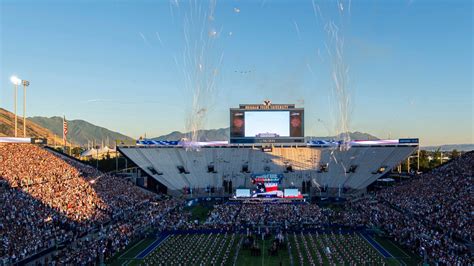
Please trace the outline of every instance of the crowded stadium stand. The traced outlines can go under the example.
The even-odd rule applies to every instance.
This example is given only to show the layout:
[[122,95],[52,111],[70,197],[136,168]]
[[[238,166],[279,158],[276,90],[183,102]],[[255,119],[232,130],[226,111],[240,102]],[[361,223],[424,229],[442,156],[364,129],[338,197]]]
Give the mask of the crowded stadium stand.
[[[0,195],[2,206],[0,210],[0,264],[24,263],[36,254],[54,252],[48,259],[63,264],[98,262],[100,258],[106,258],[126,246],[143,228],[156,222],[163,215],[177,204],[173,201],[159,201],[156,196],[145,191],[122,179],[100,172],[89,166],[31,144],[0,144],[0,175],[3,189]],[[62,245],[66,247],[58,251],[57,247]]]
[[[284,265],[387,264],[394,259],[404,261],[395,252],[406,252],[415,259],[403,263],[416,264],[422,261],[430,264],[451,265],[472,265],[474,261],[471,250],[473,238],[472,214],[474,210],[473,190],[474,152],[468,152],[424,174],[415,175],[392,186],[340,203],[336,209],[302,201],[258,202],[201,199],[189,201],[181,197],[170,197],[149,192],[120,177],[104,173],[60,153],[32,144],[0,143],[0,152],[0,265],[22,264],[41,265],[91,265],[109,262],[122,258],[132,249],[137,249],[146,237],[153,240],[123,263],[133,262],[144,265],[167,264],[198,264],[243,265],[257,258],[266,258],[272,263],[280,262]],[[233,147],[203,148],[199,151],[191,151],[192,158],[183,147],[124,148],[129,155],[135,153],[154,170],[157,177],[174,174],[183,178],[170,179],[167,184],[175,186],[199,184],[201,178],[208,178],[204,185],[219,177],[221,172],[232,173],[233,168],[242,176],[242,160],[247,160],[249,169],[263,167],[271,161],[270,170],[293,173],[304,172],[310,164],[306,160],[312,156],[319,166],[321,161],[333,156],[338,163],[357,166],[355,172],[346,170],[349,177],[333,177],[356,187],[365,185],[371,178],[365,177],[364,181],[356,180],[360,171],[371,171],[368,176],[379,175],[377,168],[383,166],[387,169],[416,148],[402,146],[389,147],[352,147],[348,151],[334,150],[333,154],[324,155],[327,148],[307,147],[274,148],[270,153],[251,148]],[[212,205],[202,221],[191,212],[193,204],[200,207],[201,202]],[[338,164],[334,162],[325,166],[329,169],[313,169],[316,175],[329,175]],[[299,162],[291,171],[281,166],[281,161]],[[385,237],[397,249],[389,250],[378,237]],[[194,175],[194,159],[205,169]],[[214,169],[206,166],[212,161]],[[182,162],[182,170],[175,165]],[[363,162],[372,159],[375,163]],[[169,160],[168,165],[160,161]]]

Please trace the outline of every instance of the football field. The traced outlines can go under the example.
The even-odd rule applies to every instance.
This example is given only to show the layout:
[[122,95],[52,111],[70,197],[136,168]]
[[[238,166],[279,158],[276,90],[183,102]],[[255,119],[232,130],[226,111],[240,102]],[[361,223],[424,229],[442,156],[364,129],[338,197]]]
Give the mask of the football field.
[[246,235],[237,233],[211,233],[207,234],[197,233],[183,233],[175,234],[171,233],[154,238],[143,239],[131,245],[123,252],[108,264],[113,265],[239,265],[243,266],[254,265],[359,265],[412,265],[420,262],[418,258],[385,238],[358,233],[288,233],[284,235],[285,240],[275,253],[270,251],[274,238],[258,239],[252,239],[253,250],[243,245]]

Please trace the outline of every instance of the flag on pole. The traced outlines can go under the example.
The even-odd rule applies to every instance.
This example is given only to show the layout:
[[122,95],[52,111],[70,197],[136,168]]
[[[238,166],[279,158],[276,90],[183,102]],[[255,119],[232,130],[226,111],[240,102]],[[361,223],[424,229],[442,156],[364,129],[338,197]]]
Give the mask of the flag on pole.
[[63,116],[63,138],[64,146],[66,146],[66,142],[68,130],[68,126],[67,121],[65,118],[65,116]]

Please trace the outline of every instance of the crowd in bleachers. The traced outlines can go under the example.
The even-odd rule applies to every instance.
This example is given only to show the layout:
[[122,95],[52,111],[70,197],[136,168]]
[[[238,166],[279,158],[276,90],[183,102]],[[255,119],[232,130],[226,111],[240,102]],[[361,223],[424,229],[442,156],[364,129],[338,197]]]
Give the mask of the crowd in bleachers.
[[473,197],[474,187],[474,152],[470,152],[430,172],[396,186],[379,191],[375,197],[354,202],[348,205],[348,210],[341,214],[339,218],[342,223],[353,225],[361,225],[381,227],[398,242],[431,261],[446,264],[466,265],[474,263],[466,243],[472,243],[474,225],[472,221],[472,213],[474,213],[474,201]]
[[387,189],[380,193],[379,196],[395,206],[412,214],[416,217],[424,220],[428,223],[455,236],[469,241],[473,241],[474,225],[471,221],[471,214],[474,213],[474,199],[472,196],[474,192],[474,153],[469,153],[464,156],[429,173],[424,174],[421,178],[411,180],[403,185]]
[[[431,261],[446,264],[474,264],[466,244],[473,241],[473,224],[474,202],[473,198],[474,152],[468,153],[430,172],[395,186],[378,191],[374,196],[349,202],[343,210],[324,209],[312,204],[221,204],[215,206],[203,224],[193,219],[180,200],[161,200],[155,195],[140,189],[124,179],[102,173],[93,168],[59,154],[28,144],[0,144],[0,183],[5,187],[0,194],[0,262],[12,263],[17,262],[41,251],[66,242],[66,247],[57,251],[50,259],[62,264],[92,263],[110,257],[127,245],[148,227],[159,230],[206,229],[233,230],[249,227],[276,226],[282,229],[317,229],[329,224],[334,224],[352,227],[379,227],[396,241]],[[320,261],[315,254],[311,259],[316,263]]]
[[142,190],[121,178],[101,173],[93,168],[33,145],[25,144],[0,144],[0,177],[6,186],[0,195],[2,206],[0,210],[0,260],[6,262],[19,261],[42,250],[64,243],[71,243],[57,255],[59,263],[67,263],[95,261],[101,256],[106,258],[129,243],[140,230],[159,221],[161,217],[177,205],[177,200],[158,201],[155,196]]

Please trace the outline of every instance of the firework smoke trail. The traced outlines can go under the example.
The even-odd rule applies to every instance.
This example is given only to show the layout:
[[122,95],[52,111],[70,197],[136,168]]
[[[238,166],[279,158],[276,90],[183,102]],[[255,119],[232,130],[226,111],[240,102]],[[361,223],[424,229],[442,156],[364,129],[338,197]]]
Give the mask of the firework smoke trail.
[[333,23],[329,23],[326,29],[331,39],[331,43],[326,47],[331,59],[331,72],[333,84],[333,92],[336,103],[336,108],[335,113],[337,118],[336,125],[336,131],[337,135],[342,134],[342,140],[346,143],[350,141],[349,130],[349,124],[350,120],[349,111],[349,107],[350,101],[348,87],[348,79],[349,69],[344,58],[344,38],[340,36],[340,29]]
[[343,150],[349,149],[350,135],[349,136],[350,124],[350,99],[349,68],[346,62],[345,51],[344,27],[350,17],[351,1],[344,1],[340,0],[336,1],[337,15],[337,19],[327,20],[323,17],[320,7],[313,0],[312,4],[315,17],[324,26],[324,30],[327,36],[327,40],[325,46],[330,59],[331,69],[332,89],[334,112],[336,119],[335,127],[336,135],[342,138],[344,144],[339,147]]
[[297,33],[298,38],[301,42],[301,35],[299,27],[296,21],[294,19],[293,22],[295,29]]
[[[346,24],[349,22],[351,9],[351,0],[339,0],[329,3],[331,10],[323,15],[321,8],[314,0],[312,0],[312,7],[317,25],[321,27],[326,35],[325,47],[328,55],[331,68],[331,79],[332,83],[331,96],[332,104],[334,110],[332,114],[335,118],[335,129],[336,137],[342,139],[342,144],[331,148],[328,165],[334,163],[336,167],[341,167],[345,176],[347,177],[347,163],[342,160],[338,160],[336,155],[350,150],[350,137],[349,133],[350,127],[350,97],[349,68],[346,62],[345,51],[345,37],[344,32]],[[321,52],[318,48],[318,58],[324,63]],[[329,129],[321,119],[317,120],[322,123],[329,132]],[[336,14],[335,16],[330,14]]]
[[221,33],[221,30],[216,30],[214,13],[216,5],[216,0],[202,1],[190,0],[186,5],[182,4],[180,8],[183,9],[183,24],[184,48],[182,56],[182,64],[180,64],[178,58],[174,60],[183,72],[186,94],[191,100],[186,121],[186,131],[190,133],[188,140],[194,142],[199,141],[199,134],[201,129],[203,129],[209,109],[213,107],[218,88],[216,84],[220,66],[223,59],[223,54],[217,46],[216,41]]
[[151,46],[144,34],[142,32],[138,32],[139,34],[146,46],[151,47]]
[[159,42],[162,47],[164,46],[161,38],[159,33],[157,32],[156,31],[156,36]]

